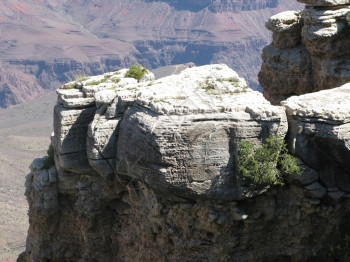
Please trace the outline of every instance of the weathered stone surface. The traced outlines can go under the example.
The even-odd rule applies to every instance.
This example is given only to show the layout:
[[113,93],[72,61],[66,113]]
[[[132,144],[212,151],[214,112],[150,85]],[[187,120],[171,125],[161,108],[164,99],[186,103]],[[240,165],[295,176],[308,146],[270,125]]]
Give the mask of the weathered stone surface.
[[300,21],[301,17],[301,13],[297,11],[287,11],[278,14],[271,17],[266,24],[266,28],[273,32],[273,45],[277,48],[281,49],[294,47],[299,44],[301,37],[301,32],[302,24]]
[[56,105],[54,111],[54,136],[52,140],[55,148],[55,159],[58,170],[66,170],[74,172],[91,172],[92,170],[88,163],[86,148],[86,142],[88,126],[94,116],[96,109],[95,107],[89,107],[81,109],[72,109],[66,108],[61,105]]
[[[257,139],[261,136],[266,137],[271,133],[286,133],[283,112],[267,121],[253,120],[249,114],[244,112],[203,115],[169,116],[158,116],[137,107],[131,107],[126,113],[120,128],[117,149],[117,172],[143,181],[157,190],[166,191],[171,191],[175,194],[194,196],[218,198],[243,198],[242,191],[235,177],[234,169],[235,155],[237,151],[237,143],[242,139]],[[256,96],[252,101],[257,102],[260,96]]]
[[306,195],[312,198],[319,199],[323,198],[326,195],[327,191],[326,189],[317,182],[314,183],[308,186],[306,186]]
[[326,9],[314,7],[308,7],[303,11],[302,16],[304,23],[302,31],[302,36],[303,42],[312,56],[327,58],[339,57],[349,55],[350,53],[349,35],[350,29],[346,16],[350,11],[350,5],[346,5],[331,9]]
[[[153,81],[137,83],[118,74],[118,84],[112,81],[89,86],[84,83],[80,89],[71,93],[78,101],[81,96],[92,97],[95,105],[80,108],[67,106],[59,103],[55,109],[55,133],[52,139],[55,149],[56,169],[42,170],[42,160],[35,160],[26,179],[26,195],[30,204],[30,223],[26,251],[20,256],[19,261],[216,261],[250,262],[255,261],[296,261],[301,262],[327,260],[329,246],[343,223],[347,223],[350,207],[348,176],[349,142],[349,109],[346,103],[349,99],[350,85],[336,89],[288,99],[282,106],[272,106],[262,95],[247,88],[244,80],[223,64],[187,69],[179,75]],[[278,133],[283,136],[287,133],[287,112],[289,123],[288,138],[289,146],[298,157],[303,171],[301,176],[287,176],[287,186],[253,190],[242,183],[236,172],[237,145],[243,139],[258,143],[272,133]],[[103,75],[95,79],[106,79]],[[112,73],[108,80],[116,75]]]
[[85,96],[83,92],[82,93],[80,89],[59,89],[57,90],[58,98],[58,103],[62,105],[66,108],[82,108],[94,105],[95,101],[94,97],[89,97]]
[[[31,204],[30,211],[31,223],[28,236],[27,251],[21,257],[23,261],[61,261],[69,259],[76,261],[84,259],[99,261],[187,261],[231,261],[236,262],[267,261],[280,261],[281,256],[285,259],[304,262],[323,257],[327,258],[326,248],[330,243],[330,238],[336,230],[336,225],[347,220],[343,219],[350,213],[349,205],[326,206],[312,205],[287,187],[277,189],[273,195],[262,195],[251,201],[212,201],[198,199],[190,201],[185,198],[173,197],[171,193],[163,194],[156,193],[140,181],[124,186],[118,182],[96,176],[86,176],[82,174],[66,175],[71,182],[71,190],[56,186],[60,181],[52,183],[53,192],[57,192],[57,204],[60,210],[50,216],[44,213],[37,214],[34,205],[41,201],[37,198],[43,193],[31,186],[32,182],[27,180],[27,197]],[[266,235],[273,236],[267,240]]]
[[30,167],[31,173],[26,176],[26,195],[29,201],[29,216],[35,219],[35,223],[31,224],[34,230],[28,232],[28,239],[32,240],[27,242],[26,249],[29,253],[35,254],[32,260],[43,261],[45,257],[49,257],[53,251],[51,243],[54,241],[55,226],[56,226],[60,217],[58,216],[59,212],[59,205],[57,185],[57,172],[54,166],[47,170],[42,170],[45,158],[40,159],[35,159]]
[[277,49],[271,44],[263,49],[262,59],[264,61],[261,67],[261,70],[258,75],[260,83],[264,89],[263,93],[265,98],[275,104],[277,104],[288,97],[295,95],[300,95],[306,92],[310,92],[314,91],[311,75],[313,70],[309,66],[310,62],[310,58],[306,49],[303,45],[299,45],[296,47],[283,50]]
[[[241,139],[255,140],[258,144],[263,138],[276,133],[285,136],[287,129],[285,112],[281,107],[271,106],[260,93],[248,89],[245,81],[226,65],[212,65],[186,69],[179,74],[154,81],[153,74],[147,73],[152,81],[135,83],[133,79],[123,77],[127,70],[120,71],[90,78],[81,82],[80,89],[58,90],[58,96],[72,101],[70,105],[64,104],[55,106],[55,135],[53,140],[56,148],[56,160],[59,170],[80,173],[93,173],[91,168],[103,177],[110,177],[115,173],[129,179],[142,180],[155,189],[163,192],[170,190],[176,195],[239,199],[246,197],[235,174],[235,164],[238,144]],[[83,98],[92,99],[97,108],[87,105],[83,109],[79,99]],[[119,81],[112,81],[117,76]]]
[[213,65],[187,69],[178,75],[161,79],[152,85],[141,86],[137,88],[136,92],[130,92],[130,85],[118,93],[119,103],[124,104],[123,100],[130,101],[133,96],[135,101],[125,112],[119,128],[116,157],[117,161],[117,174],[133,179],[141,180],[156,190],[166,192],[170,191],[176,195],[219,198],[226,199],[230,198],[239,199],[245,197],[234,172],[238,142],[242,139],[258,140],[274,133],[278,133],[284,136],[287,132],[284,111],[279,107],[271,106],[260,93],[246,89],[244,81],[238,77],[236,73],[224,65]]
[[[264,95],[272,104],[278,104],[282,101],[293,95],[299,95],[337,87],[350,81],[350,26],[348,21],[350,12],[350,6],[348,1],[304,1],[313,6],[306,6],[305,10],[299,14],[295,14],[294,19],[292,12],[279,14],[271,18],[267,24],[267,28],[273,31],[273,39],[272,44],[264,48],[262,57],[263,61],[258,77],[260,83],[264,90]],[[288,36],[280,35],[286,30],[294,33]],[[301,31],[291,29],[300,27]],[[299,41],[296,34],[299,34],[301,40]]]
[[302,170],[302,174],[300,175],[294,175],[288,174],[287,177],[287,181],[290,183],[302,185],[307,186],[305,185],[309,185],[319,180],[319,176],[317,171],[311,168],[306,165],[300,160],[299,159],[298,164]]
[[350,192],[349,174],[350,162],[343,159],[349,159],[350,155],[350,110],[349,106],[350,92],[350,83],[343,86],[330,90],[326,90],[297,97],[292,97],[281,103],[286,108],[289,124],[289,129],[291,145],[295,154],[299,157],[309,166],[318,171],[322,183],[328,187],[336,187],[345,192]]

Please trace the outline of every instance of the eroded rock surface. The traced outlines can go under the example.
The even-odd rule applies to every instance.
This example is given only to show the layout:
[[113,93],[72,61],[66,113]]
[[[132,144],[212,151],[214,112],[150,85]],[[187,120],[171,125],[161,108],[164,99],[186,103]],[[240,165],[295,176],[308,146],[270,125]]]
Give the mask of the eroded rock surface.
[[301,12],[284,12],[274,16],[266,23],[266,27],[273,32],[273,42],[263,49],[263,62],[259,76],[259,81],[264,90],[264,95],[268,100],[274,104],[279,104],[279,102],[293,95],[298,95],[337,87],[350,81],[350,26],[348,18],[350,11],[350,5],[349,1],[333,1],[329,0],[321,1],[308,1],[304,0],[299,2],[307,3],[306,9]]
[[297,97],[292,97],[281,103],[286,107],[289,123],[290,137],[292,149],[296,155],[302,159],[304,163],[318,171],[322,185],[329,189],[329,192],[340,191],[350,193],[350,185],[349,180],[350,176],[349,169],[350,171],[349,161],[343,161],[350,158],[350,109],[349,105],[350,93],[350,84],[345,85],[334,89],[321,91],[316,93],[308,94]]
[[171,76],[155,81],[150,76],[139,83],[134,79],[124,77],[125,70],[90,79],[74,85],[78,88],[58,90],[59,99],[55,111],[55,135],[53,139],[56,149],[57,165],[59,170],[80,173],[97,173],[106,179],[116,173],[129,179],[141,180],[155,189],[165,192],[171,191],[178,195],[236,199],[244,197],[239,184],[233,180],[235,158],[238,142],[242,139],[258,140],[277,133],[283,136],[287,133],[286,115],[282,107],[271,106],[261,94],[248,88],[245,81],[226,65],[213,65],[188,69],[175,76]]
[[[340,229],[350,214],[347,159],[350,153],[347,127],[350,114],[347,104],[350,88],[344,85],[333,92],[326,91],[288,99],[282,106],[272,106],[260,93],[250,90],[243,79],[225,65],[211,65],[187,69],[179,75],[141,82],[125,77],[125,70],[90,78],[70,86],[75,88],[58,90],[58,103],[55,109],[55,131],[52,139],[55,149],[56,168],[42,169],[44,159],[35,160],[26,179],[26,193],[30,206],[29,214],[30,222],[26,251],[20,256],[19,261],[235,261],[333,261],[328,252],[330,244],[348,231]],[[236,171],[238,142],[247,139],[257,144],[270,135],[277,133],[288,138],[288,145],[297,156],[303,171],[300,177],[289,175],[285,186],[254,189],[243,183]],[[320,105],[331,102],[333,106],[328,109]]]

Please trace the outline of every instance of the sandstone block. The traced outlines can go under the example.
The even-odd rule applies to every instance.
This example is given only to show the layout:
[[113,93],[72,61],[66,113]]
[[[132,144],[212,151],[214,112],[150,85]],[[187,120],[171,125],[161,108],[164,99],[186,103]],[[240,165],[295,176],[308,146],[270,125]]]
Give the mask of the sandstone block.
[[337,187],[343,191],[350,192],[349,174],[350,162],[343,159],[349,159],[350,155],[350,110],[348,103],[350,96],[350,84],[330,90],[326,90],[297,97],[292,97],[281,103],[286,109],[289,122],[290,143],[295,154],[303,160],[305,164],[318,171],[320,179],[327,187]]
[[298,95],[313,91],[313,85],[310,76],[312,72],[310,66],[310,57],[306,49],[303,45],[299,45],[293,48],[282,50],[276,48],[271,44],[264,48],[262,56],[263,62],[258,77],[259,81],[263,88],[264,97],[272,103],[278,105],[283,100],[294,95]]
[[276,48],[281,49],[290,48],[295,46],[299,44],[301,37],[301,27],[302,29],[301,13],[296,11],[288,11],[277,14],[271,17],[266,24],[266,28],[273,32],[273,44]]
[[316,199],[320,199],[324,197],[328,191],[317,182],[314,183],[306,187],[306,195],[312,198]]
[[[162,79],[161,83],[139,89],[134,102],[125,112],[120,124],[117,145],[117,162],[116,171],[119,176],[140,180],[156,190],[191,197],[197,197],[227,199],[237,199],[244,198],[237,176],[234,171],[239,140],[246,139],[258,141],[262,138],[274,133],[278,133],[284,136],[286,132],[286,119],[283,110],[279,107],[272,106],[258,93],[244,88],[244,82],[238,78],[232,70],[222,65],[211,65],[202,67],[187,69],[179,75]],[[129,97],[121,92],[117,94],[124,98]],[[237,93],[233,90],[242,90]]]
[[[309,4],[301,13],[286,12],[273,16],[267,24],[267,28],[273,31],[273,39],[272,44],[264,48],[262,58],[263,62],[258,77],[260,83],[263,88],[265,97],[273,104],[277,104],[291,96],[303,94],[338,87],[350,81],[350,73],[348,69],[350,64],[349,56],[350,54],[350,29],[349,22],[350,6],[348,1],[300,1]],[[293,30],[299,26],[302,30]],[[298,33],[300,36],[300,41],[298,40]]]
[[95,107],[89,107],[81,109],[70,109],[60,105],[56,105],[54,111],[54,143],[56,162],[59,170],[67,170],[78,172],[79,170],[92,171],[88,163],[86,149],[86,142],[88,126],[93,119],[96,110]]
[[349,33],[350,29],[346,16],[350,11],[350,5],[344,5],[337,8],[330,9],[326,9],[314,7],[308,7],[304,10],[302,15],[304,23],[302,31],[302,38],[309,52],[316,57],[322,56],[327,58],[345,56],[350,54],[350,45],[349,43],[350,37]]

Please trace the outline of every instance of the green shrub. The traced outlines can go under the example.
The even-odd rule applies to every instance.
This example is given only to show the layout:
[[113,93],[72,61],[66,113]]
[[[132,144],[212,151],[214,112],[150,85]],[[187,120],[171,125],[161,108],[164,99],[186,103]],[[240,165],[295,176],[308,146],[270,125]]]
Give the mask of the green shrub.
[[98,85],[103,82],[96,80],[93,81],[89,82],[85,84],[87,86]]
[[300,174],[301,170],[297,164],[296,158],[289,154],[288,154],[285,142],[282,137],[275,135],[266,139],[266,142],[259,147],[255,147],[252,142],[246,141],[241,141],[239,145],[238,166],[238,173],[242,176],[244,180],[254,185],[284,185],[284,174]]
[[333,261],[350,261],[350,235],[346,234],[341,238],[337,239],[334,244],[329,247],[329,256],[334,258],[335,260]]
[[42,169],[48,169],[52,167],[54,164],[55,166],[54,157],[54,148],[51,143],[47,151],[48,156],[44,161],[44,163]]
[[139,82],[142,78],[148,71],[147,68],[146,68],[141,65],[134,65],[132,66],[131,66],[127,72],[126,71],[125,77],[128,77],[136,79]]
[[75,81],[78,82],[86,81],[89,77],[83,74],[79,75],[76,75],[75,77]]
[[113,78],[110,80],[114,83],[119,83],[121,80],[121,78]]

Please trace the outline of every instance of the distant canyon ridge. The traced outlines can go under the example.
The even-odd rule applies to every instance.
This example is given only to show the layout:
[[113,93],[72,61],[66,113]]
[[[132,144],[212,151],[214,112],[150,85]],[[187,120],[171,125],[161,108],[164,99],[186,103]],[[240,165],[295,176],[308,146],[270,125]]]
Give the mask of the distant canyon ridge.
[[248,81],[252,88],[258,88],[257,75],[261,65],[261,49],[270,41],[270,34],[265,28],[265,22],[272,15],[281,11],[302,9],[303,5],[289,0],[200,0],[192,1],[170,0],[165,1],[139,0],[70,1],[66,0],[9,0],[0,2],[0,64],[0,107],[7,107],[41,95],[51,89],[58,88],[60,84],[84,75],[94,75],[139,63],[151,69],[169,65],[192,62],[198,65],[214,63],[225,63],[235,70]]

